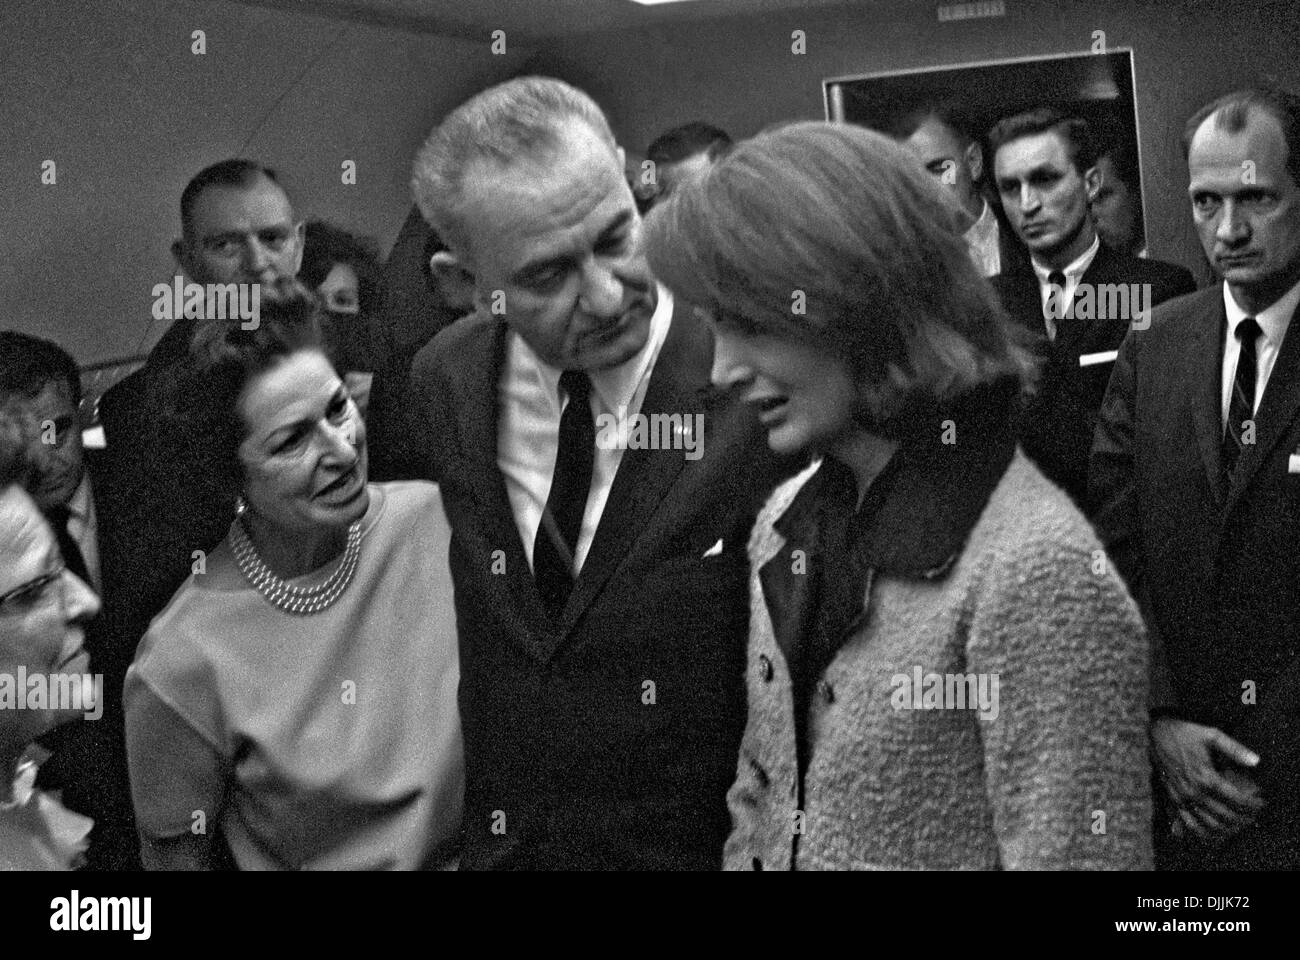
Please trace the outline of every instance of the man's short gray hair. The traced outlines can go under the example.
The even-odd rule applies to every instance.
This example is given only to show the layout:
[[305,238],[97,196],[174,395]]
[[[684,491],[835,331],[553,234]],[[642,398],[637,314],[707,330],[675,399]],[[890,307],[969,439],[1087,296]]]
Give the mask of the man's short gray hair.
[[451,112],[433,131],[417,153],[413,166],[412,189],[418,208],[447,245],[457,253],[465,253],[467,244],[462,215],[464,177],[475,163],[486,162],[505,169],[522,161],[548,159],[560,145],[560,130],[565,121],[576,119],[584,122],[615,151],[615,139],[605,115],[590,96],[565,82],[549,77],[528,76],[504,82],[479,93]]

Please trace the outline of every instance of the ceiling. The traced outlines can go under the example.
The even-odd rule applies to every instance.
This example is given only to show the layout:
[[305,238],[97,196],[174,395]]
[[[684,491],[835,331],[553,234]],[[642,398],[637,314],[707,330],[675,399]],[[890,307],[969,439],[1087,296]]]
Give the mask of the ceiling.
[[645,7],[630,0],[232,0],[244,4],[333,17],[443,35],[480,38],[500,29],[525,42],[571,37],[576,34],[618,30],[814,7],[843,6],[882,6],[881,0],[694,0]]

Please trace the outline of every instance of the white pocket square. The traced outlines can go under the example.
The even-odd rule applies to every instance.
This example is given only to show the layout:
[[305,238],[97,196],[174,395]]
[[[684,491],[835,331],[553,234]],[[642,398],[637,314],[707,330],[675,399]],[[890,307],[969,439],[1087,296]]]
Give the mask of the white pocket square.
[[721,555],[723,551],[724,541],[720,539],[702,555],[702,558],[708,558]]
[[1112,362],[1116,360],[1118,355],[1118,350],[1114,350],[1080,355],[1078,364],[1082,367]]
[[1288,474],[1300,474],[1300,452],[1289,455],[1288,462]]

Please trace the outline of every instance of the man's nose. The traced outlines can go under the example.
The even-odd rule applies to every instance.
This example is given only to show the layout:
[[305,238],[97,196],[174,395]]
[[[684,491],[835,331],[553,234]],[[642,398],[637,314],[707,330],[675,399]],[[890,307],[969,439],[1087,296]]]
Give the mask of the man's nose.
[[1038,190],[1028,184],[1023,184],[1020,190],[1020,207],[1022,211],[1031,212],[1036,209],[1040,204],[1040,196]]
[[1249,224],[1241,209],[1229,198],[1222,206],[1216,232],[1216,239],[1225,243],[1235,243],[1249,236]]
[[69,570],[65,569],[63,577],[64,607],[67,624],[84,623],[94,618],[100,610],[100,600],[86,583]]
[[272,253],[256,238],[250,238],[244,246],[244,266],[245,272],[255,279],[261,279],[261,275],[268,271],[273,262]]
[[615,273],[612,265],[607,262],[595,261],[584,270],[579,305],[584,312],[599,317],[610,317],[618,315],[622,311],[624,295],[624,284]]

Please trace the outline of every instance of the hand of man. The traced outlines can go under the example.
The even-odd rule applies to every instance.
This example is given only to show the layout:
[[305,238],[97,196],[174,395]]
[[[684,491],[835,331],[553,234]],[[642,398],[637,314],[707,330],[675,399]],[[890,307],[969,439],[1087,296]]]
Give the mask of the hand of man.
[[[1184,836],[1188,831],[1207,841],[1224,839],[1248,825],[1265,805],[1257,785],[1245,772],[1259,764],[1259,756],[1217,728],[1162,716],[1152,724],[1151,737],[1157,764],[1167,791],[1178,811],[1173,827],[1174,836]],[[1216,755],[1229,763],[1223,772],[1216,768]]]

